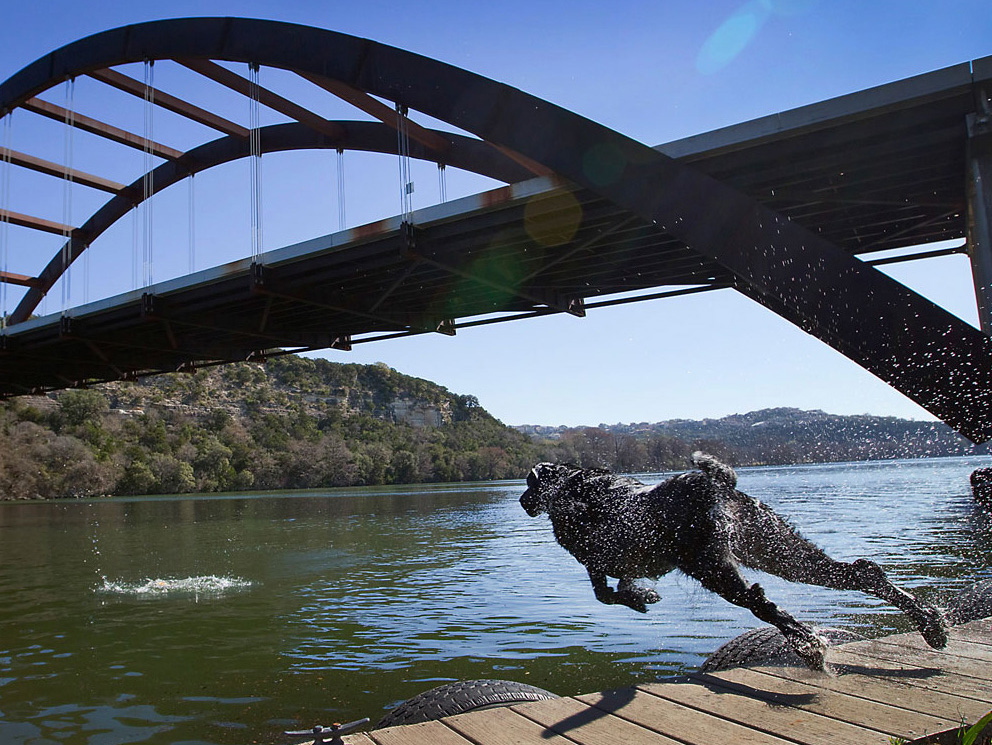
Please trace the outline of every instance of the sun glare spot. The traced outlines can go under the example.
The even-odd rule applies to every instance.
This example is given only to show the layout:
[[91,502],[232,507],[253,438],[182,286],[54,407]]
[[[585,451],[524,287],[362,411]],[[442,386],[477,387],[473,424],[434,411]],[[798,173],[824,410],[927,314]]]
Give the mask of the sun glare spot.
[[700,49],[696,62],[697,69],[704,74],[713,74],[722,69],[737,57],[748,45],[766,21],[770,13],[770,7],[766,2],[748,2],[736,11],[719,26],[708,38]]
[[696,59],[697,71],[707,75],[715,73],[722,69],[742,53],[754,39],[770,16],[793,17],[810,12],[819,0],[749,0],[735,11],[715,29],[702,45]]
[[537,243],[544,246],[556,246],[569,242],[574,237],[580,226],[582,219],[582,208],[574,195],[566,191],[560,191],[549,194],[536,196],[527,203],[524,210],[524,227],[529,237]]

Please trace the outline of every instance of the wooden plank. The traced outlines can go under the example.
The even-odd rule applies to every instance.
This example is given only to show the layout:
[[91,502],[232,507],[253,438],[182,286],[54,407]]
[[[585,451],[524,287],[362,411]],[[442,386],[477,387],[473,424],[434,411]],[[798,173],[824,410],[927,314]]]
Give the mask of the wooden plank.
[[[471,742],[448,727],[440,721],[431,721],[420,723],[386,728],[365,733],[368,739],[375,745],[471,745]],[[353,745],[364,745],[364,743],[356,743]]]
[[872,677],[895,680],[904,685],[951,693],[958,696],[973,698],[983,702],[987,701],[990,685],[987,678],[978,678],[963,676],[943,670],[937,667],[906,664],[904,659],[900,661],[844,650],[831,651],[832,662],[848,670]]
[[375,745],[374,741],[369,738],[367,734],[361,733],[363,734],[357,734],[345,736],[342,738],[346,745]]
[[986,660],[990,623],[985,621],[954,629],[947,652],[930,650],[914,633],[832,648],[828,658],[837,671],[834,675],[798,668],[768,666],[692,676],[626,689],[469,713],[440,721],[374,731],[346,738],[349,745],[522,745],[529,743],[596,745],[705,745],[727,742],[743,745],[765,745],[884,742],[884,736],[915,737],[955,727],[962,721],[975,721],[989,710],[992,663]]
[[677,741],[627,720],[612,716],[609,712],[574,698],[561,698],[524,706],[515,707],[520,713],[543,727],[545,732],[554,732],[582,745],[615,745],[620,742],[630,745],[678,745]]
[[992,667],[988,661],[956,655],[946,652],[933,650],[925,646],[917,649],[904,646],[874,642],[855,642],[846,647],[845,650],[899,663],[907,667],[929,667],[955,674],[988,680],[992,677]]
[[444,723],[460,734],[476,743],[483,743],[487,745],[520,745],[524,743],[548,743],[552,745],[575,745],[566,738],[551,732],[512,709],[504,707],[458,715],[445,719]]
[[775,736],[748,728],[737,723],[654,696],[635,689],[626,689],[576,697],[579,701],[632,722],[643,727],[693,745],[711,745],[715,743],[733,743],[743,745],[785,745],[786,741]]
[[982,631],[989,639],[992,643],[992,616],[987,618],[979,619],[954,627],[954,633],[961,632]]
[[[773,704],[783,701],[793,701],[804,710],[888,734],[907,738],[920,736],[954,726],[958,721],[942,716],[936,716],[898,707],[889,702],[879,702],[826,688],[818,687],[800,681],[764,675],[745,668],[698,676],[697,680],[723,685],[738,693],[767,701]],[[828,678],[827,673],[820,673],[821,677]]]
[[808,700],[804,696],[789,704],[783,701],[773,704],[763,700],[730,693],[723,687],[705,684],[686,678],[670,682],[641,685],[639,689],[657,696],[737,722],[745,726],[807,745],[863,745],[879,738],[879,732],[830,718],[799,707]]
[[805,668],[769,666],[749,669],[756,675],[766,675],[803,682],[810,685],[878,702],[887,703],[909,710],[938,717],[948,717],[958,721],[963,717],[969,719],[977,714],[979,718],[989,709],[986,703],[973,698],[911,684],[912,678],[882,677],[855,672],[853,668],[838,668],[833,675],[823,675]]
[[940,650],[934,650],[921,638],[917,636],[900,635],[896,637],[887,637],[873,640],[875,643],[898,647],[914,651],[933,651],[949,655],[968,658],[992,664],[992,646],[968,641],[960,636],[953,636],[946,647]]
[[992,636],[989,631],[979,628],[963,628],[955,629],[955,637],[973,643],[988,646],[992,646]]

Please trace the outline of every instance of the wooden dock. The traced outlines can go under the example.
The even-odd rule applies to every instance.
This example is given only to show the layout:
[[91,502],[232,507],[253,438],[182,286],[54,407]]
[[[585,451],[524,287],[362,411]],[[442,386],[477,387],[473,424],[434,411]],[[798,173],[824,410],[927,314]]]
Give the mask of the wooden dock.
[[345,738],[349,745],[744,745],[841,745],[890,744],[890,738],[914,739],[974,722],[992,709],[992,617],[953,628],[948,648],[938,651],[930,649],[917,634],[905,634],[836,646],[827,654],[834,673],[817,673],[803,668],[759,666],[707,674],[694,674],[630,688],[473,712],[426,723],[377,730]]

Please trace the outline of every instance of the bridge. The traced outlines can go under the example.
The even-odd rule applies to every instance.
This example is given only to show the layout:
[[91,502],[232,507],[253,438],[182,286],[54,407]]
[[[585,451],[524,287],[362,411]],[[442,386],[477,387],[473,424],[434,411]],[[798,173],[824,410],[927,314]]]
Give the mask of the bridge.
[[[35,231],[60,236],[60,248],[39,272],[13,271],[3,259],[3,290],[20,294],[0,329],[0,396],[10,396],[321,348],[347,349],[356,344],[561,313],[580,316],[598,307],[732,287],[835,348],[977,443],[992,438],[992,264],[989,127],[992,57],[653,148],[529,94],[450,65],[368,40],[295,24],[234,18],[161,20],[107,31],[54,50],[0,84],[0,117],[39,117],[142,153],[148,168],[127,185],[74,167],[69,156],[60,164],[3,145],[1,170],[25,169],[53,177],[56,182],[110,196],[79,226],[0,206],[0,235]],[[179,182],[241,158],[251,161],[252,254],[227,264],[156,283],[149,276],[126,292],[37,315],[39,305],[94,243],[123,219]],[[261,251],[259,167],[263,155],[296,150],[355,150],[396,154],[402,178],[412,158],[472,171],[506,183],[500,188],[395,216],[270,251]],[[83,77],[142,99],[146,111],[165,109],[209,129],[213,137],[183,151],[155,141],[152,131],[131,132],[52,101],[51,91]],[[971,257],[982,329],[975,328],[877,270],[879,263],[923,258],[964,251]],[[248,101],[249,126],[191,103],[178,91],[159,90],[150,74],[155,63],[179,66]],[[364,113],[364,121],[334,121],[259,84],[262,68],[288,72]],[[260,107],[279,112],[285,122],[261,126]],[[954,247],[928,248],[928,244],[956,240]],[[143,65],[143,81],[126,71]],[[439,130],[416,119],[448,125]]]

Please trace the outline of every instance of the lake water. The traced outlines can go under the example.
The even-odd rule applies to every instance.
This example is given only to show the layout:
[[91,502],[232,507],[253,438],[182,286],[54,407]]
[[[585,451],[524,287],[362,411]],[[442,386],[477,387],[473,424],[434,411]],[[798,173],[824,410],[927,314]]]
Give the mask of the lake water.
[[[370,717],[374,722],[397,702],[446,681],[477,678],[517,679],[566,695],[636,684],[695,669],[718,645],[760,622],[680,576],[668,576],[655,585],[664,599],[645,614],[596,603],[582,568],[554,542],[546,519],[529,519],[517,504],[522,482],[355,489],[271,494],[111,499],[89,502],[0,503],[0,743],[13,744],[219,743],[286,743],[281,730]],[[739,487],[775,507],[837,558],[873,557],[900,583],[934,599],[991,575],[992,525],[973,505],[967,476],[988,458],[954,459],[742,469]],[[876,635],[909,628],[901,617],[870,597],[762,579],[769,596],[802,619]]]

